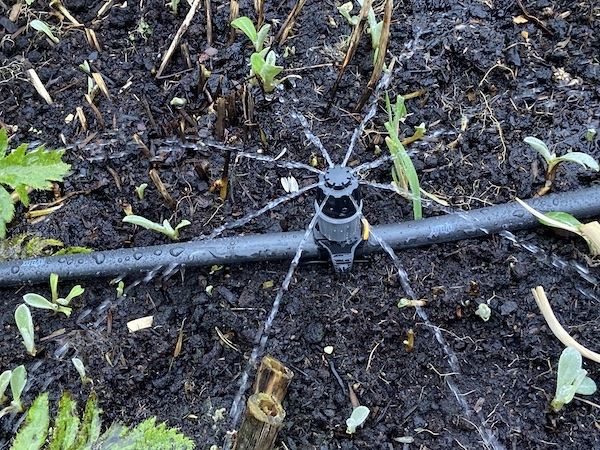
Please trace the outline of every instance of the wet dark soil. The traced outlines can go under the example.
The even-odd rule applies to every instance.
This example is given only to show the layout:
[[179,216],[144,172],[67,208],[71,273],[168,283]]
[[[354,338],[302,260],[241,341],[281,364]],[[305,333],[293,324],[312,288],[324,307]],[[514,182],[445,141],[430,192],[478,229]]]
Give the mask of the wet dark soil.
[[[206,12],[201,7],[181,41],[189,52],[189,65],[179,46],[159,80],[155,73],[190,5],[182,1],[176,17],[162,1],[104,3],[98,0],[65,0],[63,4],[78,21],[95,31],[102,50],[91,48],[82,29],[71,25],[43,0],[12,14],[14,5],[0,2],[0,121],[8,127],[12,148],[23,142],[43,142],[50,148],[64,148],[73,173],[58,188],[58,195],[71,195],[59,210],[36,223],[27,223],[20,205],[7,236],[29,232],[98,250],[166,243],[168,238],[121,223],[126,208],[155,221],[189,219],[193,224],[182,230],[182,240],[194,239],[283,195],[279,177],[294,175],[302,187],[316,181],[314,174],[278,168],[272,164],[232,157],[227,198],[224,202],[208,187],[221,176],[226,153],[197,145],[202,141],[221,142],[249,152],[275,156],[287,148],[282,160],[326,164],[290,113],[303,113],[336,162],[341,160],[362,114],[352,112],[372,72],[373,57],[366,34],[343,77],[333,103],[328,103],[351,29],[331,2],[306,2],[286,43],[274,46],[288,75],[300,75],[269,96],[246,84],[250,47],[242,34],[229,46],[229,4],[211,1],[212,43],[208,44]],[[576,399],[557,414],[548,412],[562,345],[549,331],[529,290],[543,285],[561,322],[583,345],[598,349],[598,285],[580,277],[571,264],[557,268],[522,247],[524,243],[536,245],[547,255],[578,262],[597,280],[599,273],[581,240],[540,229],[516,233],[518,244],[497,236],[404,251],[398,254],[417,296],[426,300],[429,325],[412,310],[395,306],[405,294],[389,257],[381,255],[355,265],[350,275],[339,278],[328,264],[302,264],[296,271],[269,336],[266,351],[296,372],[284,405],[288,416],[277,443],[283,449],[600,448],[598,406]],[[600,159],[600,138],[584,139],[588,128],[600,128],[600,8],[595,1],[406,0],[395,2],[387,62],[396,59],[389,95],[425,92],[407,103],[406,136],[421,122],[429,128],[425,138],[409,147],[423,187],[458,208],[471,209],[533,196],[544,183],[544,161],[522,141],[527,135],[541,138],[557,152],[582,151]],[[69,361],[75,355],[83,360],[101,402],[105,420],[133,424],[153,415],[193,437],[199,449],[220,448],[232,426],[229,413],[251,350],[288,268],[286,262],[236,265],[219,268],[187,268],[166,280],[159,277],[135,287],[119,300],[108,279],[78,280],[86,289],[69,319],[35,310],[36,340],[44,350],[36,359],[25,354],[12,314],[26,291],[49,295],[47,285],[2,289],[0,371],[24,364],[30,373],[25,402],[47,390],[55,400],[65,388],[83,401],[89,393]],[[314,211],[314,192],[309,192],[228,234],[305,230]],[[373,225],[412,219],[412,206],[394,193],[364,190],[364,214]],[[362,136],[351,159],[353,165],[375,159],[375,144],[383,142],[385,116],[381,92],[380,109]],[[558,174],[553,192],[575,191],[598,182],[597,174],[566,164]],[[373,413],[355,435],[345,434],[345,420],[352,412],[348,386]],[[105,80],[111,100],[97,93],[94,112],[85,99],[89,77],[78,67],[86,60]],[[277,34],[294,3],[290,1],[264,3],[265,20]],[[7,449],[21,416],[0,420],[0,446]],[[56,45],[26,25],[36,17],[47,22],[61,40]],[[230,114],[221,137],[215,120],[218,98],[229,98]],[[55,102],[47,106],[26,77],[32,67]],[[155,316],[152,328],[129,334],[126,322],[147,315]],[[392,170],[388,163],[365,175],[370,180],[389,184]],[[165,202],[148,174],[155,168],[174,203]],[[484,301],[492,308],[492,318],[485,323],[473,312]],[[403,343],[410,328],[415,332],[414,350],[408,354]],[[32,193],[32,203],[50,203],[53,193]],[[241,1],[240,13],[257,19],[250,1]],[[86,130],[77,119],[67,120],[79,107],[87,120]],[[200,64],[212,73],[198,90]],[[180,330],[184,330],[181,355],[173,357]],[[598,380],[600,371],[593,362],[583,365]],[[149,184],[142,201],[134,190],[142,183]],[[174,96],[187,100],[181,108],[169,105]],[[448,347],[444,348],[434,336],[438,329]],[[439,208],[426,208],[425,216],[440,214]],[[208,177],[200,176],[194,165],[203,165]],[[248,115],[249,96],[254,102],[254,115]],[[64,280],[61,292],[75,284]]]

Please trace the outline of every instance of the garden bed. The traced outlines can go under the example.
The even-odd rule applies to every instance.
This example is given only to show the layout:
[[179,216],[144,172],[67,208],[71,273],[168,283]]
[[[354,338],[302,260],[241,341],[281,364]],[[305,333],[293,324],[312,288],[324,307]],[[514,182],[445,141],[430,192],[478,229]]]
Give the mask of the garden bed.
[[[183,241],[208,234],[223,223],[243,217],[285,194],[279,178],[294,175],[301,187],[317,181],[315,174],[233,156],[229,173],[230,189],[224,202],[208,187],[221,176],[227,153],[200,145],[204,141],[217,142],[212,98],[235,96],[236,118],[226,125],[227,144],[251,153],[275,157],[287,149],[281,160],[326,166],[321,153],[308,142],[293,113],[302,112],[335,161],[341,161],[361,116],[352,112],[373,70],[369,36],[364,35],[331,103],[330,97],[351,28],[332,2],[308,2],[300,12],[292,35],[277,50],[286,75],[301,75],[267,97],[256,87],[247,89],[254,99],[254,119],[244,123],[242,101],[251,48],[241,33],[230,46],[229,7],[226,2],[212,2],[212,45],[207,44],[205,9],[198,10],[182,40],[189,48],[191,68],[177,50],[159,80],[154,75],[190,6],[182,1],[177,17],[161,1],[115,3],[98,19],[103,0],[64,1],[64,5],[76,19],[95,31],[102,51],[90,47],[82,30],[58,21],[45,1],[36,1],[10,22],[10,10],[2,9],[0,121],[10,127],[11,149],[24,142],[42,142],[49,148],[67,148],[65,159],[73,168],[56,194],[70,196],[60,209],[33,225],[26,222],[21,204],[7,236],[28,232],[97,250],[167,244],[168,238],[121,222],[127,208],[154,221],[187,219],[193,223],[181,231]],[[572,336],[591,349],[598,349],[598,285],[581,277],[572,262],[577,261],[596,280],[600,274],[581,239],[542,228],[515,233],[517,243],[496,235],[398,252],[417,297],[427,300],[428,325],[413,309],[395,306],[405,294],[391,259],[383,253],[355,264],[350,275],[338,277],[327,263],[299,265],[269,335],[265,351],[296,372],[284,405],[287,415],[278,443],[287,449],[402,449],[405,436],[415,439],[407,448],[597,448],[597,406],[576,400],[558,413],[549,413],[561,343],[550,333],[529,290],[542,284],[558,316]],[[527,2],[487,1],[416,0],[395,2],[387,60],[397,59],[389,90],[391,96],[425,90],[407,103],[409,115],[402,129],[409,136],[421,122],[428,126],[425,138],[408,146],[423,188],[447,200],[453,208],[469,210],[533,196],[544,183],[544,161],[522,140],[527,136],[539,137],[560,155],[570,149],[600,158],[600,140],[585,140],[587,129],[600,127],[600,8],[592,1]],[[135,424],[152,415],[192,437],[200,450],[222,445],[233,426],[229,414],[243,371],[287,271],[288,263],[264,262],[226,266],[191,268],[135,286],[120,300],[108,278],[77,280],[87,291],[74,301],[70,319],[35,310],[36,340],[45,350],[33,359],[24,350],[12,315],[26,291],[49,295],[48,285],[0,289],[2,334],[1,371],[24,363],[29,373],[26,403],[46,390],[55,402],[66,389],[83,403],[91,387],[83,386],[69,358],[82,358],[104,411],[104,420]],[[305,230],[315,209],[313,190],[224,235]],[[365,188],[363,213],[373,225],[412,220],[412,204],[393,193]],[[383,97],[380,92],[380,108],[353,152],[352,165],[376,159],[376,142],[385,153]],[[558,172],[553,193],[578,190],[598,183],[597,173],[566,164]],[[97,94],[95,113],[85,99],[89,76],[78,67],[86,60],[106,81],[111,101]],[[345,421],[352,411],[347,385],[373,414],[354,436],[345,433]],[[275,35],[293,6],[293,2],[266,2],[263,12]],[[0,446],[7,449],[21,415],[0,419]],[[55,27],[59,45],[24,26],[36,17]],[[55,103],[46,105],[24,73],[34,67]],[[126,322],[148,315],[154,316],[153,328],[129,334]],[[365,174],[368,180],[390,184],[391,166],[387,163]],[[155,168],[175,204],[164,201],[148,175]],[[198,61],[211,71],[205,89],[198,92]],[[493,311],[487,323],[474,314],[478,304],[486,302]],[[53,192],[32,193],[32,204],[52,202]],[[87,132],[76,119],[65,122],[80,106],[87,120]],[[403,343],[410,328],[415,332],[414,350],[408,354]],[[251,2],[240,2],[240,14],[256,18]],[[184,334],[181,355],[173,357],[181,328]],[[595,363],[583,362],[593,379],[600,374]],[[425,207],[425,216],[444,214],[440,207]],[[174,97],[187,99],[182,109],[169,105]],[[142,201],[134,188],[149,183]],[[75,282],[61,281],[58,287],[66,293]],[[195,166],[204,166],[209,181],[200,176]],[[548,264],[554,254],[568,264]],[[535,245],[542,251],[534,255],[527,247]],[[437,329],[447,347],[434,337]],[[129,276],[126,287],[140,280]]]

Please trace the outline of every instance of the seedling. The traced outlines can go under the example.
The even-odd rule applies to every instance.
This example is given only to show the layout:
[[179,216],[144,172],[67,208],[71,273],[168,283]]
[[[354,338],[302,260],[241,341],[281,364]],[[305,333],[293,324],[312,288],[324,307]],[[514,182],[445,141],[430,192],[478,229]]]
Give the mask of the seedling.
[[582,356],[574,347],[566,347],[561,354],[558,365],[556,393],[551,403],[551,407],[554,412],[559,411],[564,405],[571,402],[575,394],[588,395],[594,394],[596,390],[596,384],[591,378],[587,377],[587,371],[582,368]]
[[74,286],[66,297],[62,298],[58,296],[58,274],[50,274],[50,284],[52,299],[49,301],[41,295],[34,293],[28,293],[23,296],[24,301],[29,305],[37,308],[51,310],[57,313],[64,313],[67,317],[71,315],[72,308],[68,307],[71,300],[83,294],[85,290],[79,285]]
[[37,190],[49,190],[52,186],[52,181],[61,181],[70,169],[70,165],[63,163],[61,158],[65,150],[55,151],[46,151],[42,145],[27,153],[28,144],[22,144],[7,155],[8,145],[8,138],[5,130],[0,128],[0,239],[4,239],[6,232],[6,224],[13,220],[15,209],[11,196],[1,184],[10,185],[25,206],[29,206],[27,187]]
[[585,138],[587,142],[591,142],[595,139],[597,132],[598,131],[594,128],[588,128],[586,131],[586,133]]
[[139,198],[139,199],[143,201],[145,196],[145,189],[146,189],[148,185],[147,183],[143,183],[136,187],[135,186],[135,191]]
[[57,45],[60,41],[52,32],[49,27],[45,22],[35,19],[37,20],[32,20],[29,24],[31,27],[37,31],[40,31],[44,33],[50,39]]
[[425,300],[411,300],[407,298],[401,298],[397,305],[399,307],[398,308],[423,306],[427,305]]
[[80,359],[75,357],[71,359],[72,362],[75,368],[79,374],[81,378],[82,384],[92,383],[92,380],[86,375],[86,371],[85,367],[83,363]]
[[179,240],[179,229],[192,224],[190,221],[183,219],[174,229],[166,218],[163,222],[162,225],[151,221],[142,216],[132,215],[128,215],[122,219],[122,222],[129,223],[141,226],[146,229],[156,231],[165,235],[169,237],[174,240]]
[[596,171],[600,171],[600,166],[597,161],[587,154],[580,152],[569,152],[562,156],[558,157],[555,152],[550,152],[546,144],[542,141],[534,137],[525,137],[524,141],[540,154],[545,160],[547,164],[544,186],[538,191],[537,196],[541,196],[547,193],[552,187],[554,183],[558,166],[564,162],[574,162],[583,166],[584,168]]
[[247,17],[240,17],[231,22],[231,26],[241,31],[249,38],[253,45],[256,53],[263,51],[265,41],[268,33],[271,27],[269,24],[265,24],[257,31],[254,25],[251,20]]
[[272,92],[277,86],[283,82],[285,78],[279,80],[275,78],[283,69],[283,66],[276,66],[276,54],[268,48],[264,48],[261,52],[252,54],[250,60],[252,71],[251,75],[253,74],[260,82],[265,92]]
[[34,327],[30,310],[26,304],[20,304],[15,311],[15,321],[23,339],[23,343],[27,351],[31,356],[35,356],[37,352],[35,345],[35,338]]
[[162,449],[183,450],[191,450],[195,446],[192,440],[181,434],[175,429],[166,427],[164,423],[157,425],[155,417],[150,418],[136,426],[131,428],[115,422],[101,435],[101,412],[96,394],[92,392],[88,400],[82,418],[77,411],[77,405],[69,393],[65,392],[59,402],[52,432],[50,434],[50,406],[47,392],[42,394],[36,398],[27,415],[25,423],[19,430],[12,445],[11,450],[39,450],[45,443],[48,436],[48,446],[43,448],[56,449],[110,448],[127,449],[139,449],[158,450]]
[[492,312],[491,308],[485,303],[480,303],[475,313],[477,315],[485,322],[486,322],[490,319]]
[[[368,31],[371,36],[372,49],[374,50],[374,64],[377,60],[380,40],[383,27],[383,21],[377,22],[373,7],[371,6],[368,11],[367,15],[368,25]],[[353,8],[352,2],[350,1],[337,8],[340,13],[348,22],[352,26],[357,26],[359,17],[349,15]],[[358,3],[362,9],[364,0],[357,0]]]
[[286,78],[297,77],[299,76],[293,75],[279,79],[274,78],[283,70],[283,66],[276,66],[276,54],[268,47],[264,47],[267,34],[270,29],[270,25],[266,24],[261,27],[258,31],[252,22],[248,17],[241,17],[231,22],[232,27],[241,30],[250,40],[254,46],[255,52],[251,55],[250,60],[251,69],[250,73],[251,83],[259,82],[266,93],[273,92],[277,85],[281,84]]
[[600,225],[598,221],[591,222],[584,224],[568,213],[560,212],[548,212],[543,214],[528,205],[517,197],[516,201],[529,212],[539,219],[543,225],[550,226],[574,233],[586,240],[591,254],[595,256],[600,255]]
[[171,0],[168,4],[167,2],[167,6],[170,6],[173,14],[176,15],[177,15],[178,11],[178,8],[180,0]]
[[5,370],[0,376],[0,404],[4,404],[8,399],[5,395],[6,388],[7,388],[10,382],[12,371],[10,370]]
[[351,434],[356,433],[356,428],[363,424],[369,416],[370,412],[369,408],[362,406],[355,407],[350,417],[346,421],[347,428],[346,433]]
[[0,418],[9,413],[18,413],[23,412],[25,408],[21,400],[21,395],[26,384],[27,380],[27,372],[24,366],[20,365],[11,371],[6,371],[0,376],[0,389],[4,384],[4,388],[1,392],[0,396],[4,397],[4,391],[6,388],[6,382],[7,372],[10,374],[10,378],[9,382],[13,399],[9,405],[0,411]]
[[[422,206],[420,185],[416,171],[408,153],[399,138],[399,124],[406,117],[407,113],[403,96],[397,96],[395,105],[392,107],[390,99],[386,92],[386,108],[388,115],[388,121],[384,124],[388,134],[385,141],[391,154],[394,165],[392,169],[392,177],[394,182],[394,186],[405,190],[409,187],[412,194],[413,214],[415,220],[420,220],[422,217]],[[417,139],[425,133],[425,126],[422,124],[416,128],[413,136]]]

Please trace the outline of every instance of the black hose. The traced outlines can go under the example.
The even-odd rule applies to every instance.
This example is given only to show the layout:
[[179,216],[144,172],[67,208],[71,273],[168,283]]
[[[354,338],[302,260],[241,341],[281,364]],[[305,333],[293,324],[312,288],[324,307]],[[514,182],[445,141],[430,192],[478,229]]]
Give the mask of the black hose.
[[[0,286],[47,283],[51,273],[57,273],[61,279],[72,279],[110,277],[171,270],[178,267],[219,265],[293,258],[305,232],[298,232],[257,235],[202,240],[140,248],[123,249],[65,256],[37,258],[0,263]],[[512,202],[507,204],[401,223],[372,227],[372,231],[397,250],[488,235],[504,230],[516,230],[528,228],[538,225],[538,220],[516,203]],[[549,195],[526,202],[541,212],[562,211],[583,219],[600,215],[600,185],[578,191]],[[302,251],[305,259],[323,258],[322,250],[312,238],[306,241]],[[382,250],[379,246],[370,240],[363,244],[357,254],[367,254]]]

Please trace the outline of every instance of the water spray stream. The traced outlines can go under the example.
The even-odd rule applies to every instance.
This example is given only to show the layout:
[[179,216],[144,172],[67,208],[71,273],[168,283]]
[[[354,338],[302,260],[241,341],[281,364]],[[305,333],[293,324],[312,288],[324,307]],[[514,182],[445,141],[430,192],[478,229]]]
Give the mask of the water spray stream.
[[290,117],[296,118],[301,124],[306,138],[310,140],[321,152],[327,163],[329,167],[333,167],[334,165],[327,150],[325,148],[318,137],[313,134],[310,129],[307,121],[305,117],[301,113],[297,112],[292,112]]
[[[329,197],[326,197],[319,206],[305,232],[303,237],[298,246],[281,287],[278,292],[274,301],[269,315],[266,320],[262,329],[258,331],[256,340],[257,344],[252,351],[248,362],[242,375],[239,389],[231,407],[230,414],[232,418],[231,426],[235,429],[238,427],[243,410],[242,405],[242,400],[248,384],[249,374],[255,365],[259,356],[264,352],[271,327],[278,312],[283,295],[288,291],[291,279],[299,263],[305,243],[309,240],[313,232],[319,216]],[[224,446],[224,450],[230,450],[232,444],[228,438]]]
[[322,174],[322,171],[309,165],[297,162],[281,161],[277,159],[285,152],[283,151],[275,158],[268,156],[238,151],[235,156],[240,156],[255,160],[273,163],[281,167],[291,169],[300,169],[307,170],[314,173],[318,174]]
[[374,116],[377,110],[378,100],[380,89],[387,88],[391,79],[391,74],[389,71],[384,73],[377,85],[374,94],[375,99],[372,104],[368,112],[354,131],[351,141],[341,165],[346,166],[352,153],[358,139],[362,134],[368,121]]
[[[459,362],[457,357],[453,350],[446,341],[439,328],[431,323],[426,313],[422,307],[416,305],[415,309],[427,327],[433,330],[436,339],[443,349],[448,359],[452,374],[447,374],[444,379],[449,388],[456,398],[462,407],[465,414],[469,419],[473,417],[473,412],[466,400],[464,395],[457,386],[454,380],[454,374],[460,375],[461,373]],[[396,254],[389,244],[382,239],[378,234],[371,232],[370,235],[389,255],[398,273],[403,288],[409,298],[413,300],[417,300],[415,293],[410,284],[407,273]],[[493,432],[486,425],[486,420],[481,411],[476,414],[481,423],[481,427],[476,427],[485,444],[495,450],[504,450],[505,447],[499,442]]]
[[314,188],[319,186],[321,183],[316,183],[309,185],[302,188],[297,191],[293,192],[269,202],[263,207],[253,212],[248,214],[241,218],[232,222],[229,222],[213,230],[211,234],[203,238],[209,240],[216,237],[226,230],[236,228],[242,226],[259,216],[288,201],[293,199]]

